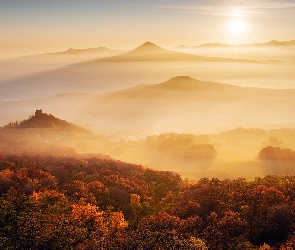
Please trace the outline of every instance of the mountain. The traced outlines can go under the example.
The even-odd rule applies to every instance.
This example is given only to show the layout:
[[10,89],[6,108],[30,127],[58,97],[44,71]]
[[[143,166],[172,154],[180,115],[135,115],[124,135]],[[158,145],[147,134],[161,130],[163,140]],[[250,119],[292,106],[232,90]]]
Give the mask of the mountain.
[[282,41],[270,40],[272,41],[261,43],[254,43],[240,44],[236,44],[216,43],[205,43],[198,46],[191,46],[181,45],[174,48],[175,49],[184,49],[203,48],[227,48],[250,47],[279,47],[287,49],[295,45],[295,40],[286,41]]
[[183,45],[179,45],[181,46],[177,46],[173,48],[172,47],[172,51],[174,49],[187,49],[191,48],[191,47]]
[[235,88],[234,86],[212,82],[210,82],[200,81],[191,77],[187,76],[179,76],[171,78],[167,81],[151,86],[147,86],[146,89],[156,90],[167,91],[192,91],[204,89],[210,90],[208,89],[224,88],[229,86],[233,88]]
[[230,85],[213,82],[200,81],[196,79],[192,78],[188,76],[179,76],[171,78],[167,81],[158,84],[150,85],[142,85],[131,88],[113,92],[105,95],[104,96],[110,99],[127,98],[133,98],[132,100],[143,98],[143,99],[147,100],[148,98],[157,99],[160,101],[164,100],[168,97],[170,100],[171,95],[175,95],[175,101],[182,98],[184,94],[189,99],[193,94],[193,98],[194,98],[203,91],[207,91],[210,92],[210,90],[217,91],[215,90],[236,89],[240,88],[232,85]]
[[75,49],[71,48],[65,51],[44,54],[24,56],[5,60],[0,60],[0,83],[6,81],[29,75],[34,74],[48,70],[56,69],[67,65],[84,61],[107,57],[119,55],[126,51],[114,50],[104,47],[99,47],[97,48],[79,49]]
[[173,48],[174,51],[193,54],[201,56],[229,58],[242,59],[255,60],[267,64],[277,63],[286,64],[294,64],[295,46],[295,40],[287,41],[280,41],[272,40],[267,42],[261,43],[233,44],[217,43],[207,43],[197,46],[181,46]]
[[[249,60],[199,56],[166,50],[154,44],[148,42],[129,52],[121,55],[81,62],[74,64],[16,79],[0,83],[0,100],[15,99],[29,99],[50,96],[62,93],[74,92],[91,93],[103,93],[134,86],[141,84],[148,84],[152,81],[162,81],[175,75],[192,75],[198,77],[201,71],[206,76],[208,70],[210,76],[217,76],[212,71],[219,72],[221,67],[230,67],[230,72],[233,72],[232,64],[257,64],[257,61]],[[242,67],[236,69],[245,70]],[[205,67],[202,71],[200,67]],[[239,79],[241,74],[239,73]]]
[[275,41],[277,40],[273,40],[269,42],[263,44],[263,43],[260,45],[273,46],[286,46],[283,42]]
[[[184,53],[177,52],[161,48],[161,47],[150,42],[146,42],[135,49],[125,54],[113,57],[106,58],[99,60],[105,62],[133,62],[140,61],[145,62],[143,61],[149,62],[170,61],[177,62],[181,61],[196,62],[228,62],[251,63],[257,63],[257,61],[251,60],[236,59],[217,57],[210,57],[200,56]],[[90,63],[95,63],[97,61],[93,61]]]
[[35,115],[31,115],[29,118],[19,122],[19,121],[15,122],[11,122],[4,126],[4,128],[9,129],[33,129],[31,128],[40,129],[47,128],[63,130],[69,132],[73,132],[73,131],[85,134],[92,134],[94,133],[89,130],[85,129],[81,127],[60,119],[56,117],[51,114],[43,113],[43,111],[41,110],[36,110]]
[[133,50],[127,53],[126,55],[133,56],[138,56],[154,54],[155,55],[163,53],[167,53],[167,50],[166,50],[155,44],[151,42],[147,42],[139,46]]
[[69,121],[79,124],[89,124],[101,131],[112,133],[127,131],[131,133],[147,133],[179,131],[189,133],[209,132],[225,130],[231,127],[244,126],[249,127],[271,127],[271,124],[281,127],[295,122],[294,110],[295,100],[295,90],[289,89],[269,89],[242,87],[214,82],[202,81],[186,76],[177,76],[161,83],[149,85],[142,85],[101,95],[95,94],[66,94],[45,98],[22,101],[6,101],[4,107],[0,102],[3,120],[10,116],[23,114],[34,107],[38,106],[64,117]]
[[29,153],[27,154],[58,155],[75,155],[76,152],[83,153],[93,153],[95,152],[100,153],[104,152],[106,153],[110,152],[108,145],[109,142],[106,137],[100,134],[96,134],[89,130],[53,116],[52,114],[43,113],[42,110],[36,110],[35,115],[28,116],[30,117],[22,121],[10,122],[6,125],[0,128],[0,153],[16,154]]
[[275,47],[288,48],[288,44],[289,45],[295,44],[295,42],[294,41],[290,41],[282,42],[274,40],[271,40],[271,41],[263,43],[242,44],[232,45],[221,43],[209,43],[203,44],[199,46],[195,46],[195,48],[230,48],[247,47]]
[[295,46],[295,40],[290,40],[289,41],[285,41],[281,42],[287,45]]
[[109,56],[112,52],[114,55],[114,52],[119,52],[106,47],[99,47],[95,48],[79,49],[69,48],[68,50],[60,52],[52,53],[48,53],[44,55],[68,55],[85,54],[98,53],[103,54],[107,54]]
[[[199,46],[194,46],[197,47],[205,48],[218,47],[226,47],[231,46],[231,45],[226,44],[222,43],[205,43],[207,44],[203,44]],[[233,44],[232,47],[233,46],[234,46]]]
[[199,131],[216,131],[216,128],[222,129],[234,126],[253,126],[259,127],[271,124],[281,124],[295,122],[295,118],[293,110],[295,103],[295,90],[288,89],[284,90],[237,87],[237,86],[212,82],[201,81],[185,76],[179,76],[161,83],[144,87],[115,92],[88,100],[90,105],[94,109],[83,112],[86,115],[100,117],[101,125],[115,130],[122,129],[134,129],[145,128],[149,130],[165,132],[170,131],[201,132]]

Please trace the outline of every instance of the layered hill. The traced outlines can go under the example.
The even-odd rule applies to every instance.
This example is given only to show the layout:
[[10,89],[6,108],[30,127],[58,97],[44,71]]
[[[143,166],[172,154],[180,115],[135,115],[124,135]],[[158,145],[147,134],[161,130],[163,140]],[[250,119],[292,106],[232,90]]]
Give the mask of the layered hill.
[[[225,112],[217,107],[225,108],[226,90],[232,90],[232,86],[209,82],[203,82],[187,77],[176,77],[160,84],[149,86],[140,86],[131,89],[90,98],[86,107],[92,107],[93,113],[91,114],[85,109],[79,115],[79,120],[96,119],[102,130],[109,132],[118,132],[117,136],[108,136],[97,134],[49,114],[43,113],[39,110],[32,116],[21,122],[11,122],[4,127],[0,129],[0,153],[11,154],[31,154],[75,156],[79,153],[97,153],[107,155],[128,162],[146,165],[153,168],[171,170],[176,171],[189,178],[193,177],[200,178],[204,176],[233,177],[238,177],[242,175],[248,178],[271,173],[294,173],[293,162],[289,165],[279,161],[277,151],[266,151],[268,157],[275,157],[276,161],[270,161],[260,157],[261,162],[254,158],[261,149],[271,147],[281,147],[294,149],[294,139],[295,129],[246,129],[242,128],[232,129],[216,134],[203,134],[213,130],[212,126],[223,128],[236,125],[244,119],[249,119],[256,112],[261,113],[262,107],[246,111],[247,103],[243,103],[244,110],[232,99],[237,109],[231,113]],[[210,107],[203,99],[211,99],[205,91],[211,91],[215,88],[225,96]],[[60,104],[62,98],[65,104],[65,96],[58,96],[47,99],[42,105]],[[278,117],[278,112],[270,110],[268,115]],[[75,110],[68,109],[69,114],[78,116]],[[170,91],[174,93],[163,97],[163,91]],[[81,104],[87,101],[81,94],[79,98]],[[145,98],[140,92],[147,92],[152,91]],[[67,95],[67,98],[77,99],[77,95]],[[194,92],[195,98],[189,96],[187,92]],[[162,105],[170,104],[170,108],[163,109]],[[184,98],[175,93],[183,92]],[[262,119],[270,119],[266,113]],[[283,150],[280,157],[286,157]],[[128,130],[133,136],[128,135]],[[124,92],[125,98],[121,97]],[[193,103],[192,99],[198,100]],[[146,134],[141,133],[142,129]]]
[[284,46],[288,47],[288,45],[293,45],[291,44],[295,43],[294,41],[284,42],[273,40],[271,40],[271,41],[263,43],[259,43],[245,44],[231,45],[220,43],[211,43],[203,44],[197,47],[279,47],[284,47]]
[[202,44],[198,46],[188,46],[182,45],[174,48],[173,50],[185,53],[188,53],[205,56],[226,57],[240,59],[245,59],[262,61],[270,63],[277,63],[281,62],[292,63],[295,55],[295,40],[286,41],[282,41],[270,40],[272,41],[261,43],[233,44],[217,43],[208,43]]
[[98,53],[102,55],[110,56],[110,55],[118,53],[119,52],[106,47],[97,47],[95,48],[79,49],[69,48],[68,50],[54,53],[48,53],[44,55],[66,55],[89,54],[94,54]]
[[3,127],[0,127],[0,153],[17,154],[27,153],[28,154],[39,154],[74,155],[78,152],[84,152],[85,149],[94,149],[86,152],[94,152],[99,149],[96,144],[99,142],[103,143],[105,137],[101,135],[98,135],[89,130],[60,119],[50,114],[44,113],[40,110],[36,110],[35,115],[30,116],[29,118],[22,121],[10,122]]
[[129,120],[144,124],[155,125],[155,123],[161,124],[163,131],[166,124],[173,125],[169,129],[177,130],[182,128],[191,129],[199,127],[230,126],[230,124],[238,125],[245,124],[269,124],[295,122],[295,118],[291,108],[295,103],[295,90],[281,90],[250,88],[246,88],[212,82],[199,81],[190,77],[180,76],[155,85],[138,88],[131,88],[129,91],[125,90],[122,92],[118,91],[96,99],[91,102],[93,106],[97,105],[105,108],[97,110],[97,114],[105,113],[104,117],[112,117],[116,120]]
[[258,127],[283,127],[287,124],[294,124],[295,120],[293,109],[295,102],[295,90],[289,89],[270,89],[238,87],[233,85],[202,81],[185,76],[178,76],[158,84],[148,85],[142,85],[101,95],[89,94],[63,94],[47,98],[35,99],[24,101],[10,101],[2,102],[3,118],[10,115],[25,114],[28,109],[32,109],[38,105],[58,115],[63,115],[67,120],[79,124],[89,124],[103,131],[111,132],[128,131],[143,131],[147,133],[176,131],[197,133],[202,131],[207,132],[224,130],[235,126]]
[[239,62],[252,63],[256,61],[234,59],[228,58],[214,57],[210,57],[198,56],[184,53],[176,52],[169,50],[164,49],[159,46],[154,44],[150,42],[146,42],[133,50],[125,54],[109,58],[102,59],[102,61],[114,62],[118,62],[147,61],[175,61],[173,62],[182,61],[205,62]]
[[29,118],[19,122],[11,122],[8,124],[4,126],[4,128],[23,129],[35,128],[39,129],[46,128],[52,128],[61,129],[65,131],[73,131],[87,133],[92,133],[92,132],[83,128],[56,117],[51,114],[43,113],[42,110],[36,110],[35,115],[31,115]]
[[[236,47],[283,47],[287,48],[295,45],[295,40],[286,41],[282,41],[272,40],[271,41],[262,43],[255,43],[241,44],[233,45],[222,43],[208,43],[202,44],[198,46],[194,46],[197,47],[207,48],[214,47],[234,47],[238,48]],[[190,47],[182,46],[184,48],[188,48]]]
[[[219,67],[230,67],[232,72],[232,66],[242,64],[246,67],[246,64],[257,65],[256,61],[237,59],[199,56],[166,50],[149,42],[140,46],[134,50],[125,54],[101,59],[92,60],[67,66],[60,68],[9,81],[5,81],[0,84],[0,99],[28,99],[49,96],[69,92],[103,93],[137,85],[150,83],[151,80],[162,81],[175,75],[187,75],[196,74],[197,70],[202,71],[204,76],[209,74],[205,71],[210,71],[208,64],[215,70],[219,71]],[[200,70],[200,67],[205,67],[205,70]],[[239,71],[244,69],[238,68]]]
[[125,51],[115,50],[104,47],[96,47],[98,48],[78,49],[71,48],[65,51],[50,53],[34,55],[23,56],[21,57],[3,60],[0,60],[0,83],[14,79],[27,76],[38,73],[59,68],[67,65],[84,61],[113,56],[122,54]]

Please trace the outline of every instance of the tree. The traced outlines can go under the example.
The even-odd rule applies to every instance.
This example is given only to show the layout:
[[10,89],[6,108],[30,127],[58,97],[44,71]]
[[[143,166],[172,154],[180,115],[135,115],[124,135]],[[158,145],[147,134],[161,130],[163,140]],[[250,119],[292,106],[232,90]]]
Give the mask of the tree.
[[130,205],[133,216],[134,225],[135,229],[138,227],[139,220],[140,214],[142,210],[142,205],[140,203],[140,196],[136,194],[131,194],[130,197]]

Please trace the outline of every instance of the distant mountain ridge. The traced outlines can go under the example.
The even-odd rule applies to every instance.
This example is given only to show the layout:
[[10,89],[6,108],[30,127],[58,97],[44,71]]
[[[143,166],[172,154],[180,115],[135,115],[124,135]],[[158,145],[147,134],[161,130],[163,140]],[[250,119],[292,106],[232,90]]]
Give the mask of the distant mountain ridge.
[[115,50],[105,47],[97,47],[95,48],[78,49],[70,48],[68,50],[59,52],[49,53],[44,54],[46,55],[71,55],[80,54],[97,53],[107,53],[114,52]]
[[49,110],[58,115],[65,114],[66,119],[76,123],[90,124],[100,131],[115,131],[139,129],[147,128],[151,131],[178,131],[179,125],[187,132],[194,131],[195,127],[212,132],[217,125],[223,128],[230,126],[261,126],[267,124],[285,124],[294,122],[294,115],[293,108],[295,104],[295,89],[268,89],[249,87],[242,87],[210,81],[197,80],[187,76],[177,76],[156,84],[140,85],[115,91],[109,93],[88,95],[75,93],[71,94],[56,95],[51,97],[13,102],[7,102],[6,107],[9,107],[9,114],[15,114],[39,106]]
[[281,46],[279,47],[289,46],[283,42],[278,41],[274,40],[271,40],[271,41],[263,43],[244,44],[231,45],[222,43],[211,43],[203,44],[196,47],[253,47],[251,46],[257,47],[261,47],[276,46],[274,47]]
[[258,63],[258,61],[245,59],[238,59],[218,57],[214,57],[202,56],[185,53],[178,52],[170,50],[165,49],[151,42],[146,42],[133,50],[125,54],[96,60],[79,64],[80,65],[91,63],[102,62],[121,62],[144,61],[151,61],[155,62],[162,61],[173,61],[177,62],[180,61],[203,62],[229,62],[252,63]]
[[46,53],[38,54],[26,55],[14,58],[4,60],[0,60],[0,86],[1,82],[12,81],[16,80],[21,77],[29,77],[34,74],[38,74],[46,71],[53,70],[69,65],[80,62],[119,55],[126,52],[122,50],[115,50],[105,47],[99,47],[95,48],[78,49],[70,48],[65,51]]
[[24,55],[19,57],[13,58],[12,58],[9,60],[22,59],[31,58],[43,56],[65,56],[78,55],[96,54],[102,54],[102,55],[106,54],[106,56],[110,56],[115,55],[126,52],[128,50],[117,50],[107,47],[99,46],[101,47],[87,48],[83,48],[79,49],[73,48],[71,47],[66,50],[60,51],[52,52],[37,54]]
[[[172,51],[164,49],[150,42],[146,42],[128,53],[104,58],[98,58],[80,62],[63,67],[58,68],[53,70],[39,73],[21,78],[3,82],[0,86],[0,99],[28,99],[49,96],[69,92],[88,92],[99,93],[113,91],[117,89],[122,89],[122,87],[129,87],[138,85],[140,83],[146,84],[152,73],[160,80],[160,75],[158,70],[146,63],[162,63],[164,62],[168,64],[161,66],[169,68],[174,68],[176,63],[218,63],[260,63],[258,60],[236,59],[221,57],[210,57]],[[142,62],[142,64],[134,65],[123,63]],[[139,73],[134,68],[138,68],[143,73]],[[168,69],[164,74],[168,74]],[[169,78],[174,75],[169,74]],[[122,65],[117,64],[122,62]],[[143,75],[147,77],[144,79]]]
[[216,42],[217,43],[205,43],[198,46],[187,46],[183,45],[175,47],[178,49],[201,48],[215,48],[213,47],[220,48],[225,47],[229,48],[244,47],[267,47],[271,46],[276,47],[283,47],[287,48],[290,46],[295,46],[295,40],[286,41],[282,41],[272,40],[271,41],[262,43],[257,43],[237,44],[228,44]]

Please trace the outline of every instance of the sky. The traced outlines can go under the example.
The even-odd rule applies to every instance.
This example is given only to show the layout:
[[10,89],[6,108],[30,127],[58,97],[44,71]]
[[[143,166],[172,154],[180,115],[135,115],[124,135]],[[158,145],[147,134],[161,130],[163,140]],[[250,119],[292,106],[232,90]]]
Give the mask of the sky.
[[45,0],[0,0],[0,58],[25,54],[61,51],[71,48],[85,48],[102,46],[117,49],[131,49],[147,41],[153,42],[163,47],[168,48],[181,45],[191,46],[215,42],[234,44],[241,43],[264,42],[272,40],[295,40],[295,0],[162,0]]

